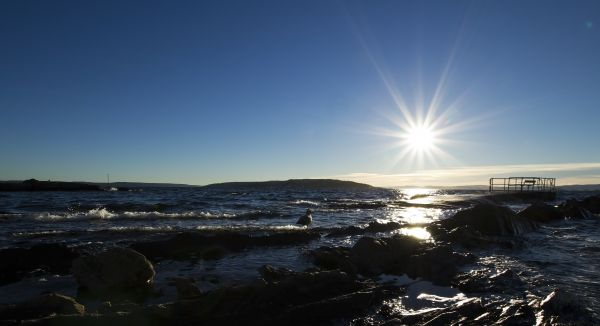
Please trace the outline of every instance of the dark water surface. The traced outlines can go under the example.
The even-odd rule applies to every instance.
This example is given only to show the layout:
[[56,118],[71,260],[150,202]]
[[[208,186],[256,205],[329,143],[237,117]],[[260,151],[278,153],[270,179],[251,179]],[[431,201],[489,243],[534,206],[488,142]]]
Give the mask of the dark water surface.
[[[482,195],[481,191],[451,191],[431,189],[379,189],[355,191],[264,190],[250,189],[231,191],[207,190],[200,188],[147,188],[140,191],[120,192],[42,192],[0,193],[0,248],[15,247],[27,247],[39,242],[59,242],[74,246],[125,244],[185,230],[205,231],[231,229],[246,233],[258,234],[303,228],[294,224],[307,208],[313,210],[314,222],[312,227],[328,230],[349,226],[361,226],[373,221],[386,222],[393,221],[406,224],[405,228],[395,231],[435,242],[424,228],[428,223],[451,216],[464,207],[466,201]],[[480,259],[469,269],[488,268],[500,271],[508,268],[516,272],[526,283],[526,290],[543,297],[556,288],[565,289],[580,296],[595,316],[599,316],[600,304],[600,218],[580,220],[566,220],[547,225],[520,238],[524,245],[511,249],[495,248],[479,249],[472,252]],[[182,275],[207,281],[199,285],[205,289],[258,277],[257,268],[265,264],[301,270],[311,265],[305,254],[307,250],[322,246],[351,246],[359,237],[323,237],[304,246],[252,249],[231,255],[217,261],[181,262],[166,261],[156,264],[157,284],[169,276]],[[73,280],[68,277],[38,277],[0,287],[2,302],[10,301],[6,294],[11,293],[11,301],[34,291],[51,290],[73,291]],[[453,289],[429,287],[412,289],[418,293],[398,302],[400,308],[408,311],[437,306],[462,295]],[[556,203],[571,197],[580,198],[598,193],[588,192],[560,192]],[[527,205],[518,203],[506,203],[515,211],[522,209]]]

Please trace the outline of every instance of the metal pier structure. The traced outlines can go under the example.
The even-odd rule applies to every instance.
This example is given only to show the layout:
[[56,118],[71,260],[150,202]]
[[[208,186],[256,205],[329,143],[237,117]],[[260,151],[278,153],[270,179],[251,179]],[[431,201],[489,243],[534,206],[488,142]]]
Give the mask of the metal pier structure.
[[554,200],[556,197],[556,178],[528,177],[510,177],[506,178],[489,178],[489,198],[500,199],[512,199],[516,198],[527,201],[548,200]]
[[510,177],[506,178],[489,178],[489,192],[515,192],[522,193],[527,192],[550,193],[554,193],[556,190],[556,178],[526,177]]

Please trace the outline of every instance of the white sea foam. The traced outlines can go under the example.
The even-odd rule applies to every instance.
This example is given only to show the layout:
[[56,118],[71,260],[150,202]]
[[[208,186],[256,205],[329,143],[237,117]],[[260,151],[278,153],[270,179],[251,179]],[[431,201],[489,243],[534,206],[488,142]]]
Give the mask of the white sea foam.
[[221,226],[201,225],[196,227],[196,229],[201,230],[224,230],[247,231],[274,231],[297,230],[303,230],[307,228],[299,225],[289,225],[269,226],[266,225],[262,226],[239,226],[235,225],[231,226]]
[[42,220],[95,219],[180,219],[191,219],[195,218],[206,219],[227,219],[246,215],[243,213],[238,215],[229,213],[214,213],[202,211],[190,211],[174,213],[167,213],[155,211],[127,211],[119,213],[112,212],[104,208],[95,208],[86,212],[70,213],[49,213],[51,212],[36,213],[31,216],[38,220]]
[[307,206],[305,205],[314,206],[320,206],[320,203],[314,201],[304,200],[298,200],[291,202],[291,204],[296,205],[300,205]]

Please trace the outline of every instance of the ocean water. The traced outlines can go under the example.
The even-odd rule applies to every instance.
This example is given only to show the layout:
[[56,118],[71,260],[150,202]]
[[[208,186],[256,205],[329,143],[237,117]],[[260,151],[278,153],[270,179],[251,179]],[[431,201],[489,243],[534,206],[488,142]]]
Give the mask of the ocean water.
[[[349,226],[364,226],[373,221],[402,223],[406,226],[396,232],[435,242],[424,227],[431,222],[449,217],[468,205],[468,201],[485,193],[481,191],[456,191],[433,189],[376,189],[355,191],[242,189],[238,190],[208,190],[204,188],[146,188],[138,191],[120,192],[28,192],[0,193],[0,248],[27,247],[40,242],[59,242],[74,246],[97,246],[126,245],[133,242],[191,230],[206,232],[224,229],[253,234],[261,234],[305,228],[294,223],[309,207],[313,212],[313,227],[325,232]],[[511,269],[524,280],[527,292],[543,297],[556,288],[565,289],[580,296],[587,307],[598,319],[600,307],[600,217],[582,220],[566,220],[546,225],[519,238],[523,245],[510,249],[499,247],[476,249],[471,252],[478,257],[477,263],[465,267],[465,271],[485,268],[497,271]],[[312,266],[306,251],[322,246],[351,246],[360,236],[336,237],[323,237],[305,245],[251,249],[230,255],[220,260],[191,262],[162,261],[156,264],[157,284],[165,283],[170,276],[183,276],[197,279],[201,288],[207,289],[258,278],[257,269],[264,264],[301,270]],[[0,287],[0,301],[17,300],[44,290],[56,290],[74,295],[74,282],[70,277],[36,277]],[[399,301],[400,309],[409,311],[435,307],[465,296],[454,289],[421,285],[412,288],[415,295]],[[598,194],[591,192],[560,192],[556,202]],[[517,212],[528,205],[520,203],[505,203]],[[388,232],[376,236],[389,236]]]

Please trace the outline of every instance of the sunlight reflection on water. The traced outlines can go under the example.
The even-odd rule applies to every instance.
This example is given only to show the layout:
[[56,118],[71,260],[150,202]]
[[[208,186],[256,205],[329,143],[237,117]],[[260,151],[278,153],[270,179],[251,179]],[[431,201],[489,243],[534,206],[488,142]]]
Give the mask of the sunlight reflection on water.
[[395,233],[414,237],[418,239],[427,240],[431,239],[431,235],[425,228],[421,227],[411,227],[409,228],[402,228],[396,231]]
[[408,208],[396,209],[390,210],[387,214],[387,221],[380,221],[383,222],[391,221],[396,222],[402,222],[410,224],[427,224],[439,219],[443,213],[443,210],[435,208],[407,207]]

